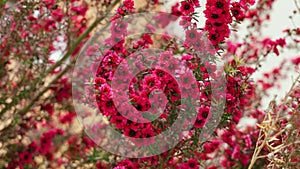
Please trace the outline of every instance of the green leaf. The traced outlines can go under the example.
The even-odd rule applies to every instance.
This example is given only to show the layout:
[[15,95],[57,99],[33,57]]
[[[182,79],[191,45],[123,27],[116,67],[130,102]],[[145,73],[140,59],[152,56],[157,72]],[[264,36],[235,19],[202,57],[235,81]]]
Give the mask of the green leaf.
[[7,0],[0,0],[0,7],[3,8],[7,2]]
[[41,50],[44,50],[42,51],[46,53],[47,51],[48,53],[49,48],[50,47],[45,47]]
[[13,126],[16,126],[19,122],[19,118],[17,117],[15,117],[13,121]]
[[112,154],[108,153],[106,153],[102,156],[105,161],[109,161],[109,156]]
[[236,56],[234,56],[234,61],[235,61],[237,66],[239,66],[244,63],[244,59],[243,58],[239,58]]
[[22,98],[27,96],[29,92],[30,91],[26,89],[22,91],[21,90],[20,95]]

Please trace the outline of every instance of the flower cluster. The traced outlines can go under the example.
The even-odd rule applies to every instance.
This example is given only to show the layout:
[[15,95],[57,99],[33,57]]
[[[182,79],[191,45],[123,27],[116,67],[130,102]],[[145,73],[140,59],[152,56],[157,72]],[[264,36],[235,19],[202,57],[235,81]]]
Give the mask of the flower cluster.
[[117,8],[116,12],[119,14],[115,15],[114,19],[119,17],[122,16],[129,15],[127,14],[133,13],[135,12],[134,3],[134,1],[132,0],[126,0],[123,2],[123,6],[118,8]]
[[206,8],[204,12],[206,18],[207,18],[204,29],[209,32],[209,39],[211,40],[212,44],[217,45],[223,42],[227,38],[228,38],[231,31],[230,30],[229,24],[231,24],[233,20],[237,22],[243,21],[245,17],[246,18],[249,17],[247,12],[249,11],[249,5],[254,5],[254,1],[247,1],[231,2],[228,0],[208,0],[206,4]]
[[[127,84],[125,79],[128,79],[132,73],[129,65],[125,66],[119,71],[114,70],[120,65],[111,65],[124,61],[124,57],[118,57],[118,54],[105,56],[103,64],[98,70],[98,74],[94,81],[94,88],[97,92],[95,96],[97,104],[103,115],[109,117],[111,123],[115,124],[116,129],[120,130],[127,136],[135,138],[147,138],[158,134],[168,126],[166,123],[163,128],[159,127],[158,126],[157,122],[149,123],[138,123],[134,121],[144,121],[151,120],[151,118],[154,114],[149,114],[144,111],[149,111],[152,101],[160,101],[162,105],[166,106],[159,118],[167,120],[171,117],[170,114],[174,114],[176,106],[182,97],[189,97],[189,95],[182,95],[178,85],[174,79],[165,71],[175,71],[183,68],[178,67],[176,61],[172,61],[173,54],[170,52],[165,52],[160,54],[157,64],[163,66],[167,65],[166,70],[162,70],[158,68],[154,69],[146,70],[138,75]],[[115,73],[113,75],[119,77],[115,80],[120,83],[118,86],[118,90],[123,91],[129,90],[129,103],[125,105],[126,99],[120,103],[115,103],[113,100],[113,92],[111,84],[112,79],[111,76],[104,76],[107,74],[112,74],[114,73],[108,73],[106,68],[114,68],[108,70]],[[204,107],[199,109],[199,122],[194,125],[198,128],[203,127],[203,126],[208,116],[209,109]],[[188,76],[183,77],[184,85],[181,90],[187,90],[191,87],[189,82],[193,80]],[[140,67],[144,67],[142,63],[142,57],[135,57],[133,62],[130,64]],[[167,104],[161,96],[156,94],[150,98],[151,93],[159,89],[167,98],[169,102]],[[104,62],[107,60],[115,60],[115,62]],[[121,109],[126,114],[120,114]],[[135,55],[131,55],[127,57],[132,57]],[[141,39],[145,39],[143,35]]]
[[230,32],[228,24],[232,23],[232,18],[230,14],[230,1],[228,0],[208,0],[206,4],[206,8],[204,12],[207,19],[205,24],[205,28],[204,29],[209,32],[209,38],[214,46],[220,43],[229,37]]
[[63,135],[65,133],[60,129],[52,129],[47,132],[43,133],[38,143],[34,141],[27,146],[27,149],[23,150],[22,152],[18,152],[18,158],[13,160],[9,165],[8,168],[12,168],[12,169],[17,167],[22,168],[24,168],[25,165],[33,162],[34,155],[35,156],[40,155],[40,154],[45,156],[48,159],[46,160],[52,161],[53,159],[53,154],[52,154],[55,150],[55,146],[53,145],[53,141],[52,141],[55,137]]

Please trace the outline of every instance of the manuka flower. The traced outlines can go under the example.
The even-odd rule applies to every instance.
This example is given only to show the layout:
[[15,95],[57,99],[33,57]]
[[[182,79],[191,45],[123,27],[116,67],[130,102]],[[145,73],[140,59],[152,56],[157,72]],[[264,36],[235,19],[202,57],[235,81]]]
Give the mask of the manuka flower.
[[188,15],[194,12],[194,9],[193,4],[187,1],[182,1],[180,4],[180,10],[183,14]]

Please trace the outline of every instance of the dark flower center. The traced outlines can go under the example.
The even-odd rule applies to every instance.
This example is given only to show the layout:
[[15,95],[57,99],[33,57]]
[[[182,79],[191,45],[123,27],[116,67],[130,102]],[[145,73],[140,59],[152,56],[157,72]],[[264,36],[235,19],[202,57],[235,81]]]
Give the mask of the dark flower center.
[[196,34],[193,32],[192,31],[189,35],[189,39],[190,38],[192,39],[196,37]]
[[211,39],[216,40],[217,38],[215,34],[211,36]]
[[147,84],[151,87],[153,87],[155,83],[152,81],[151,81]]
[[213,24],[218,27],[222,26],[222,23],[217,22],[215,23]]
[[26,154],[24,156],[25,161],[26,160],[30,157]]
[[119,26],[119,28],[123,29],[125,26],[125,24],[124,23],[120,23]]
[[238,15],[239,13],[239,11],[237,10],[233,10],[233,12],[232,12],[234,16]]
[[106,101],[106,106],[110,107],[111,105],[112,107],[113,103],[112,101],[108,101],[107,103]]
[[143,106],[139,104],[136,106],[137,111],[138,109],[140,112],[143,108]]
[[203,112],[202,115],[203,118],[207,118],[208,116],[208,112]]
[[119,43],[121,40],[121,38],[119,37],[114,37],[114,39],[113,39],[115,43]]
[[132,137],[133,137],[137,134],[136,133],[134,130],[130,130],[129,132],[129,136]]
[[216,1],[216,6],[217,8],[221,8],[225,5],[223,3],[218,1],[217,3]]
[[47,142],[47,140],[45,139],[43,139],[41,140],[42,144],[46,144]]
[[185,4],[184,7],[185,10],[189,10],[191,8],[189,4]]
[[195,164],[194,163],[189,163],[189,167],[193,167],[191,168],[195,167]]
[[163,77],[164,76],[164,72],[161,72],[161,70],[158,74],[159,77]]
[[218,14],[213,14],[210,16],[214,19],[215,19],[219,18]]
[[201,119],[199,120],[198,121],[197,119],[196,124],[200,124],[204,121]]
[[121,32],[120,31],[117,26],[116,28],[115,26],[114,31],[117,33]]
[[189,78],[187,77],[183,79],[184,84],[185,83],[188,83],[189,82]]

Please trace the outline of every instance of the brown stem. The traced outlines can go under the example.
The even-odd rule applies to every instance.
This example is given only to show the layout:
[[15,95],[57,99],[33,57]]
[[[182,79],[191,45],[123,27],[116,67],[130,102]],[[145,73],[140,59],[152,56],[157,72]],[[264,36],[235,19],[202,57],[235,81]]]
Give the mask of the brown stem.
[[[258,143],[260,139],[257,140],[255,149],[249,166],[248,169],[251,169],[254,165],[257,160],[260,153],[263,148],[267,142],[267,141],[269,138],[271,131],[266,131],[265,134],[264,139],[261,145],[259,146],[258,147]],[[288,98],[294,89],[296,85],[297,84],[300,77],[300,72],[297,78],[296,78],[287,94],[286,94],[284,98],[283,103],[280,108],[276,115],[276,116],[275,120],[271,120],[274,122],[271,124],[270,130],[272,130],[277,122],[280,116],[280,115],[283,111],[284,106],[282,106],[287,104]],[[260,137],[262,135],[259,135],[259,139]],[[261,130],[262,130],[261,128],[260,132],[261,134]],[[265,118],[266,120],[266,117]]]

